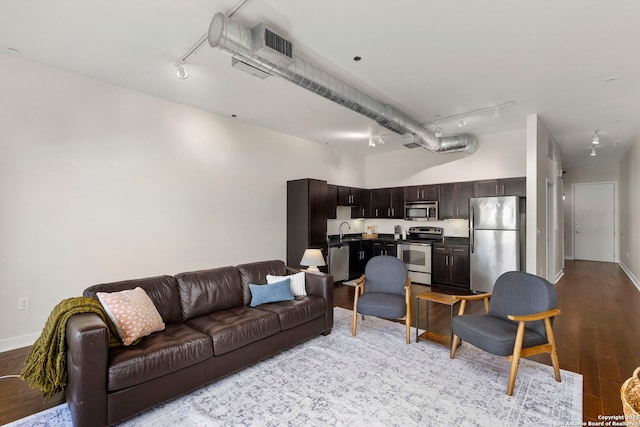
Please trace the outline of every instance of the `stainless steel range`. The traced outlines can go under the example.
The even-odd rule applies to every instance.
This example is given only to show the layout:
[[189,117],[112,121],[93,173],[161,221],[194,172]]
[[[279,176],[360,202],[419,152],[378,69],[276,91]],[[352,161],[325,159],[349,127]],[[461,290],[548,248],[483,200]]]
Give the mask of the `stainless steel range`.
[[397,257],[403,261],[407,269],[412,282],[422,284],[431,285],[431,244],[434,242],[443,242],[443,229],[439,227],[410,227],[407,233],[406,239],[398,242]]

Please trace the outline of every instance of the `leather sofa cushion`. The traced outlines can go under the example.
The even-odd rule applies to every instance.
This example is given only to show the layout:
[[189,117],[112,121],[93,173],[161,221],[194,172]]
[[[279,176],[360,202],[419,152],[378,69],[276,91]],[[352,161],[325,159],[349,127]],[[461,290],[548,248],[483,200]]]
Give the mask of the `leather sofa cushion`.
[[280,323],[277,315],[265,311],[243,306],[239,306],[227,310],[219,311],[187,321],[188,325],[210,336],[213,342],[214,355],[219,356],[274,334],[280,332]]
[[176,276],[182,309],[183,320],[185,321],[215,312],[243,305],[243,291],[239,270],[234,267],[223,267],[214,269],[176,274]]
[[127,388],[179,370],[207,359],[213,357],[213,349],[210,337],[182,323],[166,324],[165,330],[153,334],[144,338],[137,345],[126,347],[114,347],[109,349],[108,390],[111,392]]
[[160,314],[165,324],[182,321],[182,312],[176,280],[171,276],[159,276],[148,278],[131,280],[102,284],[95,285],[85,289],[83,295],[92,298],[97,299],[97,292],[115,292],[133,289],[137,287],[143,288],[153,302],[156,308]]
[[285,330],[290,329],[321,316],[325,314],[325,302],[321,297],[308,295],[303,297],[300,296],[291,301],[285,301],[259,305],[255,308],[270,312],[278,315],[281,330]]
[[241,276],[243,295],[243,305],[249,305],[251,301],[251,294],[248,284],[267,284],[266,275],[284,276],[287,275],[287,268],[284,262],[280,260],[272,260],[270,261],[266,261],[243,264],[237,266]]

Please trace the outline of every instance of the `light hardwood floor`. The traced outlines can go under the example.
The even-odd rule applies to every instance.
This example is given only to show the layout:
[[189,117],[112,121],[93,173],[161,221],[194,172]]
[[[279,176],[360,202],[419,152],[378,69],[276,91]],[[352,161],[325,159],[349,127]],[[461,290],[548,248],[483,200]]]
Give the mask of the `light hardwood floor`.
[[[622,414],[620,395],[621,384],[640,364],[640,319],[638,307],[640,307],[640,293],[617,264],[579,261],[566,261],[565,274],[556,287],[562,312],[554,324],[561,369],[582,373],[584,379],[583,400],[584,421],[598,421],[598,416]],[[15,420],[56,405],[64,401],[63,395],[59,395],[45,402],[38,391],[33,390],[18,378],[0,379],[0,425]],[[0,353],[0,376],[19,373],[29,348],[27,348]],[[430,307],[430,328],[443,334],[449,334],[449,307],[433,303]],[[335,306],[352,309],[353,287],[338,285],[335,290]],[[538,355],[530,358],[550,366],[549,355]],[[414,295],[431,288],[414,284],[412,290]],[[482,312],[483,308],[481,304],[470,307],[471,312]],[[444,288],[438,288],[439,293],[452,290]],[[420,324],[424,324],[424,305]]]

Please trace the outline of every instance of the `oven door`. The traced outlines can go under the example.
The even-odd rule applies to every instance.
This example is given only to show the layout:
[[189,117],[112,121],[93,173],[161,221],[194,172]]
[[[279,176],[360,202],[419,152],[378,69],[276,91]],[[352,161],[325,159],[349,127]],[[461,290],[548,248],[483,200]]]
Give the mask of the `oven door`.
[[398,258],[402,260],[406,267],[412,282],[430,285],[431,283],[431,243],[403,243],[398,245]]

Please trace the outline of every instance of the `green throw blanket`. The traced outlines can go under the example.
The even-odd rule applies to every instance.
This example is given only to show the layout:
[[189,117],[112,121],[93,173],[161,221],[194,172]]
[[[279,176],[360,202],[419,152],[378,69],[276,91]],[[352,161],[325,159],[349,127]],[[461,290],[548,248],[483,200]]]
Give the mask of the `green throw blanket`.
[[115,328],[99,301],[88,297],[76,297],[63,300],[53,309],[40,336],[31,348],[20,376],[23,380],[29,382],[32,388],[40,389],[47,400],[63,389],[67,382],[66,361],[67,350],[66,337],[66,328],[67,322],[72,315],[82,313],[95,313],[105,322],[109,329],[109,347],[122,345]]

